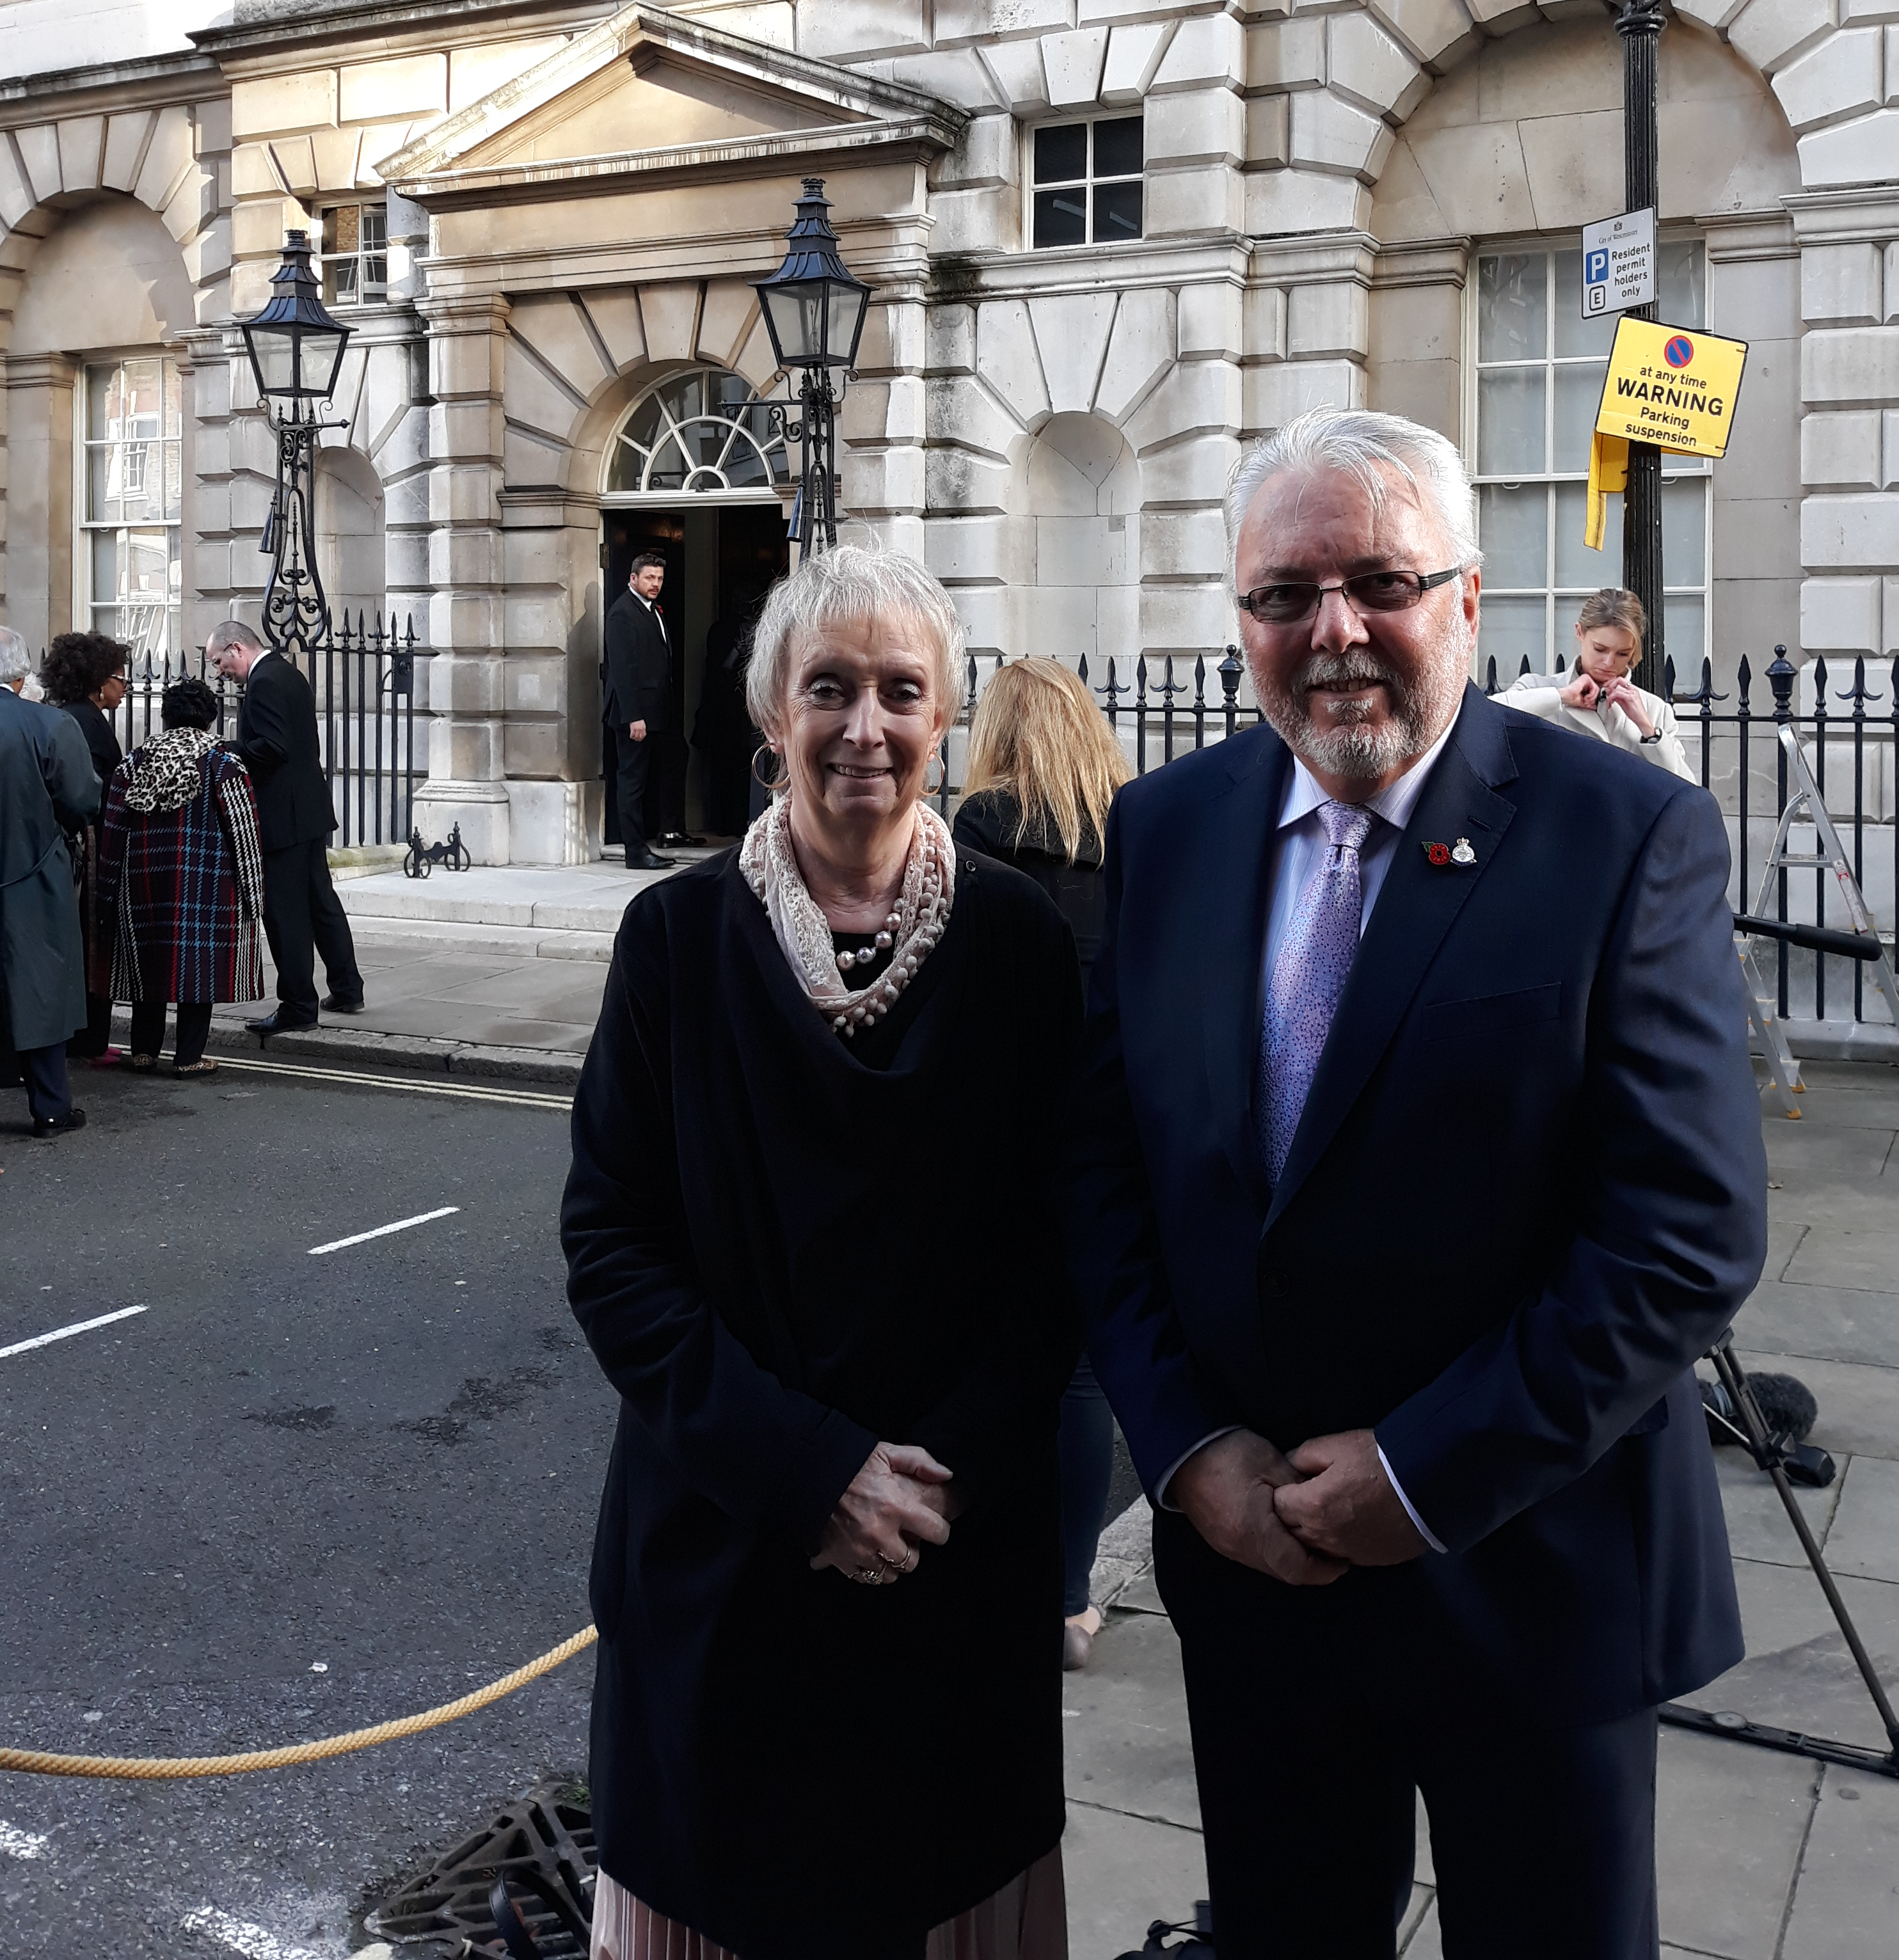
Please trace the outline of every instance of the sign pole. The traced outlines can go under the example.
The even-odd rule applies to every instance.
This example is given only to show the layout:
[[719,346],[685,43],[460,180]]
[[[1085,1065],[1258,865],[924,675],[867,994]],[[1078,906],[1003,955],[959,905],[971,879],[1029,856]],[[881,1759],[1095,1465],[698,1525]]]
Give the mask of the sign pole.
[[[1665,654],[1663,610],[1664,573],[1660,449],[1652,443],[1633,441],[1629,446],[1627,482],[1623,506],[1623,586],[1639,597],[1649,622],[1635,682],[1652,693],[1661,694]],[[1625,143],[1625,208],[1633,212],[1652,207],[1659,218],[1657,51],[1664,20],[1659,0],[1623,0],[1615,25],[1623,42]],[[1654,321],[1658,314],[1653,301],[1630,310],[1630,317]]]

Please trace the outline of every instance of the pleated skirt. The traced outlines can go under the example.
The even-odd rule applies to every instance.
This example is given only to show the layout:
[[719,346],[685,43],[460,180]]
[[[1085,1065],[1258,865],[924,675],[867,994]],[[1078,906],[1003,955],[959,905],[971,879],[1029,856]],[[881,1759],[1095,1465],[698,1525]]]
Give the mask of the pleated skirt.
[[[925,1960],[1066,1960],[1068,1950],[1065,1889],[1059,1844],[989,1898],[932,1930],[927,1937]],[[710,1939],[652,1911],[603,1871],[597,1876],[592,1920],[591,1960],[742,1960]]]

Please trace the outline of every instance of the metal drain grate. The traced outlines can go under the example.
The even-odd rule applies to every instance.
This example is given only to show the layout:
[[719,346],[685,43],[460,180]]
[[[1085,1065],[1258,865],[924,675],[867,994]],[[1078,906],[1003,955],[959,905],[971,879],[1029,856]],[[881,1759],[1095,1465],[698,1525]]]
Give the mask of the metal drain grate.
[[366,1924],[375,1936],[431,1960],[464,1954],[473,1960],[510,1960],[488,1904],[489,1893],[498,1876],[503,1876],[544,1960],[585,1960],[585,1942],[577,1940],[546,1899],[548,1889],[557,1888],[588,1915],[597,1866],[589,1810],[561,1798],[559,1783],[540,1785],[368,1915]]

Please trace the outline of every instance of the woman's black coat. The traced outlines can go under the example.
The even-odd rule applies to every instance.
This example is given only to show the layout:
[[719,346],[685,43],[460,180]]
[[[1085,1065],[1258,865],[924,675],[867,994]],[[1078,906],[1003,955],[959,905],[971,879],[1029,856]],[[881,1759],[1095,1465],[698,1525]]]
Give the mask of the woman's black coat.
[[[1046,1189],[1058,1105],[1079,1014],[1071,935],[1043,895],[1012,870],[961,851],[950,924],[865,1061],[807,1001],[731,852],[641,893],[627,909],[577,1099],[562,1226],[573,1309],[623,1405],[598,1526],[591,1589],[600,1640],[592,1728],[593,1818],[604,1869],[646,1904],[753,1960],[876,1960],[921,1953],[926,1930],[986,1897],[1053,1846],[1063,1830],[1056,1411],[1079,1343]],[[969,1508],[911,1576],[875,1589],[808,1564],[840,1497],[879,1439],[924,1445],[954,1472]]]
[[1085,820],[1075,863],[1069,864],[1059,835],[1046,819],[1033,819],[1024,829],[1020,802],[1011,792],[997,788],[982,791],[965,798],[957,808],[952,832],[959,845],[1012,866],[1039,884],[1063,914],[1075,937],[1084,991],[1098,952],[1105,915],[1106,892],[1101,841]]
[[87,698],[62,704],[62,711],[73,718],[82,732],[103,790],[123,759],[123,752],[109,718],[96,702]]

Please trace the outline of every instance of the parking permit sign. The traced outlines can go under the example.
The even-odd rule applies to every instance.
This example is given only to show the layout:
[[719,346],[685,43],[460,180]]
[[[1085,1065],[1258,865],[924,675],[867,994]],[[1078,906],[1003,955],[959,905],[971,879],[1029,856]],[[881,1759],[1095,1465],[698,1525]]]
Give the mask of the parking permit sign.
[[1656,297],[1654,209],[1645,208],[1583,227],[1581,312],[1585,319],[1614,313],[1651,303]]
[[1747,343],[1700,332],[1625,317],[1618,322],[1595,429],[1601,435],[1655,444],[1665,450],[1719,458],[1725,455],[1747,352]]

